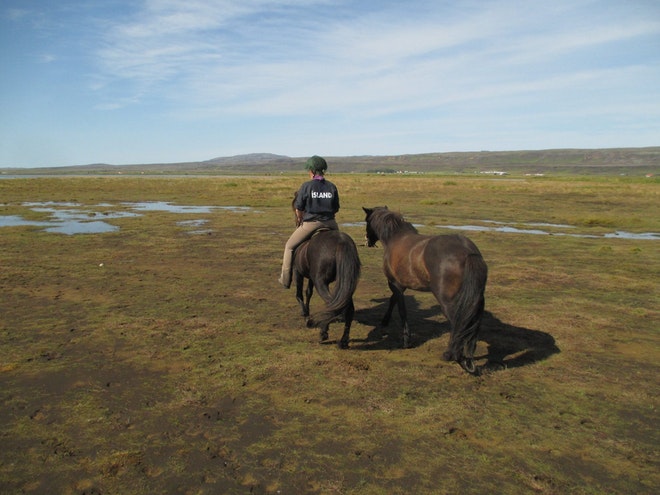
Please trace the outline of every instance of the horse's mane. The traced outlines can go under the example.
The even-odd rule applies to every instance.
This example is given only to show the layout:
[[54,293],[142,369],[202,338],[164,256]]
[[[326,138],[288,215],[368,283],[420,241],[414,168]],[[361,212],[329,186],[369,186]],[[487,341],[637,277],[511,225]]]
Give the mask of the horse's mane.
[[395,233],[399,233],[402,231],[417,233],[416,228],[410,223],[405,220],[402,214],[390,210],[385,207],[380,208],[375,208],[370,220],[372,228],[382,242],[387,242]]

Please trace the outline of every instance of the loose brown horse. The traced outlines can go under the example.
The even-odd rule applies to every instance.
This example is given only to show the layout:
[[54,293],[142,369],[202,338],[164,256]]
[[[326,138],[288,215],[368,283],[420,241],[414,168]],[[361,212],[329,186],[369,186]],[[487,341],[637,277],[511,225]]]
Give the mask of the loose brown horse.
[[384,247],[384,271],[392,294],[382,323],[385,327],[389,322],[394,306],[397,305],[403,325],[403,346],[409,347],[409,330],[403,292],[408,288],[421,291],[431,291],[439,302],[443,313],[450,323],[450,342],[443,356],[445,360],[458,362],[466,372],[477,373],[473,358],[485,303],[484,294],[487,277],[487,266],[479,250],[472,241],[461,235],[422,235],[398,213],[390,211],[387,207],[363,208],[366,214],[367,245],[373,247],[379,239]]
[[[300,304],[303,316],[309,317],[309,304],[315,287],[326,304],[325,308],[307,320],[307,327],[320,327],[320,342],[328,340],[328,330],[331,322],[344,320],[344,332],[338,344],[340,348],[348,348],[351,326],[354,315],[353,295],[357,287],[361,266],[356,245],[348,234],[335,230],[320,230],[296,248],[293,263],[293,277],[296,283],[296,298]],[[309,280],[303,301],[304,278]],[[332,292],[328,285],[334,282]]]

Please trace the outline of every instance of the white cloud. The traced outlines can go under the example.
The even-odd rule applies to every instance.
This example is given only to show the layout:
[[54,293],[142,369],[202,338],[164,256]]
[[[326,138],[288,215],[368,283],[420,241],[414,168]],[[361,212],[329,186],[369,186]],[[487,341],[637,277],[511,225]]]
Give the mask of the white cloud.
[[[549,138],[553,128],[558,143],[573,131],[573,142],[591,135],[594,121],[613,136],[619,128],[629,131],[626,138],[635,143],[658,131],[660,91],[660,16],[651,15],[659,10],[643,0],[560,0],[546,3],[511,0],[412,1],[272,0],[145,0],[138,2],[119,1],[121,9],[71,2],[48,4],[42,12],[19,9],[4,12],[4,22],[26,35],[29,62],[39,56],[49,66],[27,67],[22,80],[41,81],[42,95],[53,101],[78,102],[81,115],[91,108],[108,114],[93,123],[99,127],[120,122],[117,134],[127,131],[127,123],[152,132],[155,149],[163,147],[159,136],[203,130],[210,136],[207,148],[218,146],[215,136],[224,136],[234,152],[251,151],[258,136],[261,150],[277,144],[280,153],[286,137],[288,149],[304,151],[327,142],[341,142],[359,152],[387,151],[396,152],[430,151],[440,149],[512,147]],[[71,85],[71,81],[86,81],[89,94]],[[584,128],[566,125],[583,121]],[[73,115],[67,107],[58,114]],[[593,141],[607,133],[599,130]],[[71,74],[63,84],[61,74]],[[30,94],[23,101],[35,101]]]
[[304,8],[328,2],[271,2],[267,1],[223,2],[152,0],[129,23],[116,26],[107,35],[106,46],[99,53],[106,80],[132,82],[136,94],[156,93],[171,100],[220,112],[262,114],[299,114],[311,111],[344,111],[351,113],[370,107],[370,115],[413,110],[452,102],[521,93],[538,92],[588,83],[585,71],[547,74],[543,65],[582,49],[660,32],[660,22],[644,21],[590,25],[577,17],[564,25],[551,22],[555,16],[566,15],[569,6],[519,7],[518,3],[497,2],[480,9],[469,9],[464,17],[444,16],[445,11],[427,11],[417,18],[414,6],[404,11],[374,11],[350,19],[340,16],[321,19]]
[[25,9],[15,8],[10,8],[5,12],[5,17],[11,21],[17,21],[22,19],[30,15],[30,11]]
[[52,54],[42,54],[39,58],[40,63],[44,63],[48,64],[53,62],[57,60],[56,56]]

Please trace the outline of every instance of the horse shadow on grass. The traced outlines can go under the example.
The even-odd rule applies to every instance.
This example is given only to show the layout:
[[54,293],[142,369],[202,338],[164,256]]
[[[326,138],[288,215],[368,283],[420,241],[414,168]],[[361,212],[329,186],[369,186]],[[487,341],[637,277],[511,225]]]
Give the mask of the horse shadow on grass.
[[[485,311],[478,339],[479,343],[486,343],[487,353],[475,355],[475,360],[483,363],[480,369],[492,371],[507,368],[513,368],[530,365],[546,359],[554,354],[561,352],[552,336],[545,332],[512,325],[502,321],[489,311]],[[372,300],[378,304],[368,308],[357,310],[355,314],[355,321],[372,328],[364,339],[351,339],[350,349],[363,351],[376,350],[392,350],[401,348],[402,340],[402,325],[396,308],[387,327],[380,325],[387,308],[389,298]],[[411,331],[411,348],[419,347],[429,340],[441,337],[450,330],[448,322],[441,314],[439,304],[428,308],[421,308],[414,296],[406,294],[405,298],[409,324]]]

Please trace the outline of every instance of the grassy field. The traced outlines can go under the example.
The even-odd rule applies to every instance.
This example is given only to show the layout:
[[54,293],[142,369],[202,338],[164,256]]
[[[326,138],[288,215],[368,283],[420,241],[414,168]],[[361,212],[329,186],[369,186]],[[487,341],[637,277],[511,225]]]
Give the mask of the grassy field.
[[[567,177],[563,178],[331,175],[341,194],[340,226],[357,241],[364,270],[355,296],[356,316],[349,350],[317,343],[317,331],[306,329],[293,293],[277,285],[283,246],[294,226],[289,201],[305,175],[272,177],[223,177],[165,178],[134,177],[44,178],[0,180],[0,215],[45,222],[52,214],[27,203],[54,202],[52,209],[78,209],[120,228],[111,233],[67,235],[47,232],[36,226],[0,227],[0,494],[195,494],[248,493],[389,494],[430,493],[655,494],[660,486],[658,385],[660,373],[659,316],[660,245],[657,240],[606,237],[620,231],[636,234],[660,231],[660,189],[657,179]],[[413,347],[401,350],[397,315],[386,330],[378,326],[389,294],[381,268],[382,248],[365,248],[362,206],[380,206],[400,211],[424,233],[456,232],[446,226],[480,226],[491,230],[468,231],[489,264],[485,320],[477,350],[478,362],[503,361],[507,369],[488,368],[476,378],[440,358],[448,340],[447,327],[432,295],[407,292]],[[221,207],[208,212],[141,211],[139,216],[113,217],[113,213],[136,212],[128,202],[154,202]],[[492,230],[501,227],[547,231],[548,235]],[[342,325],[331,326],[331,340],[340,338]]]

